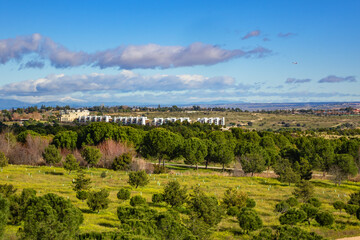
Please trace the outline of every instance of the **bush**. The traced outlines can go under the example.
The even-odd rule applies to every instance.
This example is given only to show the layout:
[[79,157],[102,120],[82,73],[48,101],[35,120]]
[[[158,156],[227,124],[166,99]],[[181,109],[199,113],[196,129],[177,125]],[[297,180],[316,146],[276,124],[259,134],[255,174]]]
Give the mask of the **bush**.
[[81,155],[88,164],[88,166],[93,166],[97,164],[102,156],[102,155],[99,149],[95,147],[87,146],[85,146],[82,151],[81,154]]
[[187,199],[187,191],[186,187],[181,188],[180,183],[177,181],[176,180],[168,182],[164,188],[164,194],[163,192],[164,201],[169,204],[173,207],[178,207],[185,203]]
[[133,197],[131,197],[130,201],[130,205],[134,207],[140,205],[145,205],[146,203],[146,199],[140,196],[141,195],[137,195]]
[[304,221],[306,218],[307,217],[305,212],[301,210],[294,209],[290,209],[279,217],[280,224],[282,225],[286,224],[293,225],[300,222]]
[[315,220],[322,226],[331,226],[334,222],[334,217],[331,213],[327,212],[319,212],[316,216]]
[[275,212],[281,213],[285,213],[286,212],[290,209],[290,205],[286,202],[285,201],[281,201],[281,202],[275,205]]
[[76,170],[79,168],[79,164],[73,154],[68,154],[66,157],[65,161],[63,165],[64,169],[69,171],[69,175],[71,172],[71,171]]
[[3,152],[0,151],[0,167],[4,167],[8,165],[8,159]]
[[226,208],[231,208],[229,207],[235,206],[239,208],[239,209],[245,207],[247,203],[248,195],[245,193],[235,189],[231,188],[230,188],[225,191],[222,203]]
[[148,176],[144,170],[136,172],[130,172],[129,174],[129,178],[128,183],[132,186],[136,188],[139,186],[146,186],[149,182],[150,181]]
[[2,237],[5,230],[5,229],[9,215],[9,205],[10,207],[9,201],[0,194],[0,238]]
[[164,198],[162,194],[160,194],[156,193],[158,194],[153,194],[152,198],[152,202],[156,204],[159,203],[163,202],[164,200]]
[[302,181],[297,184],[296,183],[296,187],[293,193],[293,195],[297,198],[298,198],[302,199],[303,202],[307,202],[314,194],[314,187],[309,181],[305,180],[300,180]]
[[155,164],[154,167],[153,174],[159,174],[168,173],[169,171],[169,169],[161,165]]
[[319,210],[319,209],[308,203],[307,204],[303,204],[301,207],[301,211],[302,210],[306,213],[307,217],[306,218],[308,222],[309,226],[310,224],[310,220],[315,218]]
[[233,207],[235,206],[228,208],[226,212],[227,215],[232,216],[233,216],[233,217],[238,215],[239,211],[240,211],[238,207]]
[[14,193],[18,190],[11,184],[2,184],[4,185],[0,185],[0,194],[2,194],[5,198],[9,198],[11,195],[16,194]]
[[285,240],[291,239],[312,240],[321,240],[324,238],[319,235],[318,235],[313,232],[310,233],[305,231],[298,227],[284,226],[280,226],[279,228],[278,226],[274,234],[272,233],[271,229],[263,229],[259,234],[259,235],[253,237],[253,240]]
[[106,170],[105,172],[104,170],[100,175],[101,178],[106,178],[107,174]]
[[24,218],[24,214],[29,204],[29,200],[34,197],[36,196],[36,192],[34,189],[26,188],[25,188],[20,195],[11,195],[9,199],[10,201],[10,214],[9,223],[14,225],[18,225]]
[[349,199],[348,204],[350,204],[359,205],[360,207],[360,191],[359,191],[355,193],[352,193],[350,196],[350,201]]
[[340,210],[340,214],[343,208],[344,210],[346,205],[344,202],[340,201],[336,201],[333,203],[333,207],[337,210]]
[[92,211],[96,211],[99,212],[100,210],[108,208],[109,201],[108,196],[109,196],[109,192],[105,189],[101,189],[100,191],[96,192],[91,192],[88,194],[87,203],[87,204]]
[[360,208],[358,208],[358,210],[356,212],[356,216],[359,221],[360,219]]
[[247,208],[242,208],[244,209],[241,209],[237,217],[240,227],[246,232],[258,230],[258,229],[262,228],[263,223],[262,222],[262,221],[255,211],[251,209]]
[[130,199],[130,197],[131,193],[129,189],[125,188],[121,188],[117,194],[117,198],[120,200],[126,200]]
[[246,201],[246,207],[249,208],[254,208],[256,205],[256,203],[254,199],[248,198]]
[[61,161],[62,157],[59,150],[53,145],[49,145],[45,150],[43,154],[42,155],[43,157],[46,162],[47,163],[51,165],[58,163]]
[[147,207],[142,206],[140,207],[121,206],[117,208],[117,215],[121,223],[124,223],[132,219],[143,220],[152,218],[157,212],[154,210]]
[[78,199],[83,201],[87,199],[88,197],[88,192],[83,190],[78,191],[76,192],[76,196]]
[[306,202],[312,205],[317,208],[321,206],[321,203],[319,199],[314,197],[312,198],[311,198]]
[[288,203],[290,207],[294,207],[298,205],[298,200],[296,198],[292,197],[291,197],[287,199],[286,202],[287,203]]
[[132,160],[132,155],[130,153],[126,153],[119,156],[115,158],[112,165],[112,169],[116,171],[121,170],[129,170],[130,168],[130,164]]
[[359,207],[358,205],[348,204],[346,206],[345,204],[345,209],[346,213],[348,213],[350,215],[355,215],[357,210]]

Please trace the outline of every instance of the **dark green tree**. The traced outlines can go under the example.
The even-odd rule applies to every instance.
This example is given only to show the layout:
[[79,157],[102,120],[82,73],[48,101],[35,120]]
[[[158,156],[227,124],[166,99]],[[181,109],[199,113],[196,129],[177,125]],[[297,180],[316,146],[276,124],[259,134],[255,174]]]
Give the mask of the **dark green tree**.
[[47,163],[51,165],[58,163],[61,161],[62,157],[59,150],[53,145],[49,145],[44,151],[42,155],[44,159],[46,162]]
[[219,224],[221,220],[224,213],[224,212],[222,208],[219,204],[217,199],[215,197],[207,196],[200,188],[196,187],[193,192],[190,196],[190,198],[188,202],[188,206],[191,211],[191,217],[194,217],[203,221],[208,225],[211,227],[213,227]]
[[350,194],[350,201],[349,199],[348,204],[352,204],[360,206],[360,191]]
[[251,175],[252,177],[254,173],[259,173],[263,172],[266,168],[266,162],[262,155],[255,153],[251,153],[253,154],[246,154],[241,157],[240,156],[240,161],[242,168],[242,170],[246,173],[251,173]]
[[183,150],[183,155],[185,159],[185,163],[187,164],[196,165],[196,169],[198,169],[198,164],[203,162],[208,153],[207,152],[207,147],[206,143],[202,140],[198,138],[194,137],[193,137],[186,140],[185,139]]
[[341,182],[346,179],[350,176],[354,176],[358,173],[358,169],[354,161],[353,156],[352,156],[348,154],[336,154],[335,156],[334,163],[330,170],[331,173],[334,177],[333,181],[334,179],[335,184],[341,185]]
[[294,190],[293,194],[296,198],[300,199],[304,202],[306,202],[313,197],[314,193],[314,187],[310,182],[306,180],[302,180],[297,184],[295,189]]
[[297,199],[293,197],[291,197],[287,199],[286,202],[287,203],[288,203],[290,207],[295,207],[299,204]]
[[356,215],[356,212],[359,207],[358,205],[348,204],[346,204],[344,208],[347,214],[352,215]]
[[303,204],[300,209],[304,211],[306,214],[306,221],[307,219],[309,226],[310,224],[310,220],[315,218],[319,210],[319,209],[311,204],[307,203],[305,204]]
[[286,212],[290,209],[290,205],[285,201],[281,201],[281,202],[276,204],[275,207],[275,212],[281,213],[285,213]]
[[319,199],[314,197],[312,198],[311,198],[306,202],[314,206],[314,207],[318,207],[317,208],[321,206],[321,203]]
[[77,177],[76,177],[74,182],[73,180],[73,190],[77,192],[82,190],[86,191],[90,189],[91,179],[85,176],[85,172],[81,170],[79,171],[78,172]]
[[82,151],[81,154],[84,159],[88,164],[88,166],[93,166],[97,164],[102,156],[102,155],[99,149],[95,147],[87,146],[85,146]]
[[40,197],[31,198],[28,206],[26,210],[23,228],[19,228],[19,233],[20,239],[35,239],[50,240],[73,239],[78,232],[80,224],[83,222],[83,216],[80,210],[72,205],[70,201],[51,193]]
[[285,182],[289,184],[298,182],[300,179],[300,178],[299,174],[295,172],[292,168],[291,164],[288,159],[284,159],[280,158],[274,166],[274,172],[280,177],[278,178],[280,182]]
[[121,188],[117,194],[117,198],[120,200],[126,200],[130,199],[130,197],[131,193],[129,189],[125,188]]
[[149,177],[145,171],[143,169],[142,171],[132,172],[129,173],[129,178],[128,183],[132,186],[136,188],[138,188],[138,186],[142,186],[141,187],[145,186],[150,182]]
[[179,181],[174,180],[167,183],[164,188],[164,192],[163,194],[164,198],[164,202],[168,203],[169,204],[173,207],[178,207],[184,204],[186,201],[188,197],[186,186],[181,188]]
[[68,154],[65,159],[65,161],[63,165],[64,169],[70,172],[69,173],[70,175],[71,171],[77,170],[79,168],[79,164],[73,154]]
[[152,199],[152,203],[156,204],[160,203],[164,201],[164,198],[162,194],[156,193],[154,195],[153,193]]
[[248,208],[245,208],[241,209],[237,217],[240,227],[247,233],[250,231],[254,231],[259,229],[262,228],[263,224],[262,220],[261,219],[254,210]]
[[145,205],[146,203],[146,199],[139,195],[137,195],[132,197],[131,197],[130,201],[130,205],[134,207],[137,206],[141,205]]
[[1,185],[0,183],[0,194],[2,194],[5,198],[9,198],[10,196],[14,195],[17,190],[12,184],[5,184]]
[[0,167],[3,168],[1,167],[6,167],[8,164],[8,159],[3,152],[0,151]]
[[76,132],[72,131],[63,131],[58,133],[54,136],[53,143],[57,148],[65,148],[71,150],[75,149],[76,147],[77,142],[78,138],[78,134]]
[[88,191],[82,190],[80,190],[76,192],[76,198],[77,198],[82,201],[86,200],[88,197],[88,193],[89,195]]
[[5,229],[8,219],[10,211],[9,210],[9,205],[10,207],[9,201],[0,194],[0,237],[2,237],[4,233]]
[[121,170],[129,170],[131,162],[132,162],[132,157],[131,153],[125,153],[121,155],[117,157],[116,156],[112,164],[112,169],[116,171]]
[[18,225],[24,218],[24,214],[27,207],[30,199],[36,196],[36,191],[33,189],[25,188],[20,195],[14,195],[10,196],[9,201],[10,199],[10,214],[9,223],[14,225]]
[[322,226],[331,226],[334,222],[335,221],[334,217],[331,213],[327,212],[319,212],[316,216],[315,218],[316,222],[320,224]]
[[89,192],[87,200],[87,204],[89,208],[93,211],[95,211],[99,212],[100,210],[108,208],[109,201],[108,196],[109,196],[109,192],[105,189],[101,189],[100,191]]
[[333,204],[333,206],[336,210],[340,210],[340,214],[341,213],[343,208],[344,210],[346,205],[344,202],[340,201],[335,201]]
[[222,204],[228,209],[231,207],[236,207],[239,209],[246,207],[248,196],[245,192],[242,192],[233,188],[228,188],[225,192],[222,200]]
[[296,225],[294,224],[299,223],[305,220],[307,216],[306,217],[306,213],[302,210],[299,210],[294,208],[289,210],[280,216],[279,219],[281,225],[287,224],[292,225]]

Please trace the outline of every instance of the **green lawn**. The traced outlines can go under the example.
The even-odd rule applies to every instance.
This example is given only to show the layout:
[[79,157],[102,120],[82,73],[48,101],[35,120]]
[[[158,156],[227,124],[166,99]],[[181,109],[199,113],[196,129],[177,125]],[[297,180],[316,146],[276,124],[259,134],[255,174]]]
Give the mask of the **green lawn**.
[[[102,210],[99,214],[89,211],[87,205],[76,198],[75,193],[72,189],[72,181],[75,176],[74,172],[71,176],[61,168],[53,167],[40,167],[11,165],[0,171],[0,184],[13,184],[19,191],[24,188],[34,188],[38,194],[55,193],[69,199],[83,211],[85,220],[80,228],[81,232],[101,231],[115,231],[119,223],[116,214],[116,208],[122,204],[129,204],[129,201],[121,202],[116,198],[116,194],[120,187],[127,186],[128,177],[126,172],[115,172],[111,170],[99,169],[85,170],[91,177],[93,189],[105,188],[109,190],[111,202],[108,209]],[[149,186],[132,190],[132,196],[140,194],[150,202],[152,194],[161,192],[164,185],[171,179],[175,179],[190,189],[192,186],[199,185],[207,192],[219,198],[223,196],[224,191],[229,187],[237,188],[248,193],[257,203],[255,209],[263,220],[265,226],[271,227],[279,225],[278,216],[273,211],[275,204],[290,197],[294,187],[279,183],[276,179],[252,177],[233,177],[225,173],[214,172],[207,170],[196,171],[191,169],[185,170],[171,170],[170,174],[152,175]],[[305,223],[300,225],[303,229],[314,231],[323,236],[333,239],[340,237],[360,235],[360,221],[356,217],[335,211],[331,204],[337,200],[347,201],[352,192],[360,190],[360,183],[346,182],[341,187],[336,187],[333,183],[323,180],[312,180],[316,188],[316,195],[322,202],[322,209],[334,212],[337,221],[332,228],[319,228],[314,221],[310,227]],[[228,217],[219,224],[218,231],[213,234],[213,239],[245,239],[249,237],[240,233],[240,229],[235,218]],[[13,239],[18,227],[8,225],[5,235],[5,239],[9,238]],[[106,179],[99,176],[104,171],[108,171]],[[162,207],[155,207],[160,211],[166,208]]]

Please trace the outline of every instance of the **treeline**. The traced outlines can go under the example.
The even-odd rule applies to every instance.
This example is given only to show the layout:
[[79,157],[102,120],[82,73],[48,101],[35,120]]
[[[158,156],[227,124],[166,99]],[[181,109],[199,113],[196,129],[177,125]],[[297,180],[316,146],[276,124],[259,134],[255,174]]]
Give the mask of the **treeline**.
[[2,128],[2,133],[0,139],[0,151],[4,152],[10,163],[17,164],[38,164],[43,157],[43,153],[49,145],[54,146],[64,154],[73,153],[78,160],[84,164],[89,164],[84,159],[81,154],[85,146],[92,146],[102,152],[101,161],[92,164],[104,167],[111,167],[114,159],[123,153],[130,152],[135,156],[141,156],[148,159],[157,159],[159,163],[176,159],[191,165],[208,164],[220,165],[224,168],[237,162],[241,164],[242,171],[251,174],[258,173],[271,168],[277,173],[282,181],[290,183],[297,182],[301,179],[311,179],[313,170],[332,174],[336,183],[341,185],[341,181],[357,174],[360,164],[359,152],[360,142],[359,138],[345,137],[334,139],[313,136],[304,132],[286,132],[248,131],[238,128],[231,128],[231,131],[221,131],[219,126],[195,123],[170,124],[159,127],[139,126],[120,126],[115,124],[98,122],[89,125],[69,126],[42,124],[29,125],[25,127]]

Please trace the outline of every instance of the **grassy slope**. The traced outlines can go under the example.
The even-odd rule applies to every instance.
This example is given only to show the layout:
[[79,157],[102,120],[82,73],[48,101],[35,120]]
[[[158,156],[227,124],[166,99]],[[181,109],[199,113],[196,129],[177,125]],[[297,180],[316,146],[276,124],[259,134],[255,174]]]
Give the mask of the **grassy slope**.
[[[92,180],[93,189],[107,188],[110,192],[111,203],[108,209],[102,211],[98,214],[90,212],[85,202],[82,202],[75,197],[75,193],[72,189],[72,180],[75,176],[75,173],[70,175],[61,168],[22,166],[9,166],[0,171],[0,184],[8,183],[12,184],[18,188],[18,192],[24,188],[35,188],[40,196],[41,195],[52,192],[69,199],[84,212],[84,222],[80,228],[81,232],[100,231],[115,231],[119,223],[116,214],[116,208],[121,204],[129,204],[128,201],[122,203],[116,198],[116,194],[120,187],[129,185],[127,183],[128,178],[126,172],[115,172],[110,170],[105,179],[100,178],[100,174],[105,169],[91,169],[87,171]],[[132,196],[136,194],[142,194],[150,203],[152,194],[161,192],[164,185],[171,179],[177,179],[184,185],[190,187],[199,184],[207,192],[221,198],[227,187],[235,187],[247,192],[250,197],[255,199],[257,204],[256,209],[259,213],[263,221],[265,226],[274,226],[279,224],[278,219],[278,215],[273,212],[274,207],[276,203],[291,196],[294,187],[285,185],[280,183],[274,179],[243,177],[230,177],[225,174],[211,172],[205,170],[197,172],[193,170],[186,170],[182,171],[176,171],[171,174],[151,175],[151,180],[149,185],[143,188],[133,189]],[[336,200],[348,201],[349,194],[360,189],[360,184],[348,182],[339,187],[335,187],[330,181],[312,180],[316,187],[316,195],[323,203],[321,208],[333,212],[336,216],[336,223],[332,229],[317,227],[315,221],[311,227],[306,224],[301,224],[302,228],[316,232],[322,235],[333,239],[345,236],[360,235],[360,222],[354,216],[350,216],[345,213],[340,214],[333,209],[331,203]],[[213,237],[219,239],[242,239],[248,237],[240,234],[240,229],[234,218],[228,217],[222,221],[218,227],[219,231],[214,233]],[[18,227],[11,226],[6,229],[6,238],[15,235]],[[346,228],[341,230],[342,223],[347,223]]]

